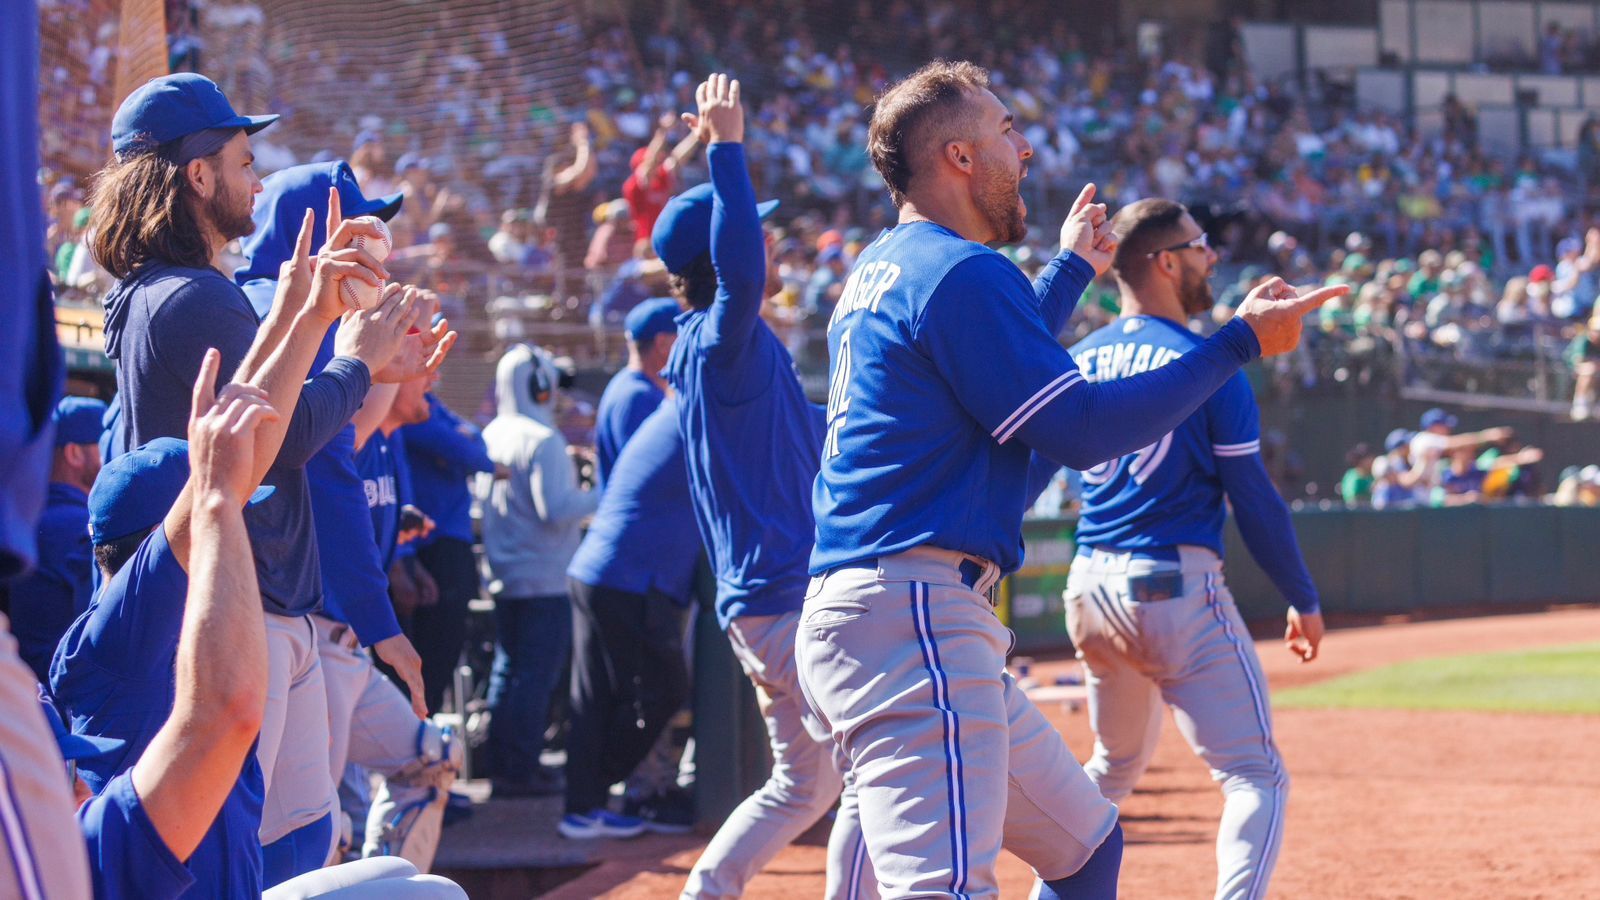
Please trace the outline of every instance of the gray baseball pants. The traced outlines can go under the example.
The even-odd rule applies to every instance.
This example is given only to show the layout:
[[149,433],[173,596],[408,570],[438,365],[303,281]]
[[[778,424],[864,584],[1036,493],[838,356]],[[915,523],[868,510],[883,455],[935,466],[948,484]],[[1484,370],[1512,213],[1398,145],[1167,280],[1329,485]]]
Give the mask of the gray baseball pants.
[[1091,783],[1056,731],[1004,671],[1012,635],[997,619],[985,594],[1000,578],[995,564],[937,548],[921,547],[859,567],[842,567],[812,580],[798,637],[801,682],[810,701],[848,757],[854,772],[866,845],[884,898],[997,897],[996,862],[1003,844],[1049,881],[1069,876],[1082,867],[1115,826],[1118,811]]
[[385,818],[397,807],[427,803],[435,796],[437,809],[430,809],[420,839],[402,855],[424,872],[431,868],[440,834],[444,797],[435,795],[435,790],[447,791],[454,776],[442,777],[428,769],[428,760],[421,758],[421,733],[428,725],[417,717],[411,704],[398,687],[377,669],[349,626],[313,614],[328,697],[330,728],[330,776],[336,784],[345,777],[346,763],[354,763],[385,778],[382,797],[368,808],[366,821],[353,823],[358,848],[381,842]]
[[328,767],[330,733],[327,691],[310,616],[286,617],[269,613],[265,615],[268,656],[267,699],[257,749],[265,785],[263,818],[259,833],[263,844],[271,843],[298,829],[337,811],[335,784]]
[[807,706],[800,691],[795,658],[795,636],[800,614],[798,610],[779,615],[735,618],[726,631],[739,665],[756,686],[759,704],[768,733],[773,765],[768,781],[730,814],[696,863],[682,893],[682,899],[739,897],[750,879],[839,800],[841,804],[829,837],[826,898],[875,898],[873,875],[862,844],[858,810],[848,771],[841,773],[840,759],[826,731]]
[[1095,752],[1085,768],[1107,798],[1117,802],[1129,794],[1152,757],[1159,737],[1165,705],[1172,709],[1179,731],[1221,784],[1225,800],[1217,841],[1217,898],[1256,898],[1265,896],[1282,838],[1289,780],[1272,735],[1267,686],[1252,642],[1223,579],[1221,560],[1210,549],[1184,546],[1178,562],[1133,559],[1126,553],[1097,551],[1074,561],[1065,594],[1068,631],[1086,668],[1091,724],[1096,735]]

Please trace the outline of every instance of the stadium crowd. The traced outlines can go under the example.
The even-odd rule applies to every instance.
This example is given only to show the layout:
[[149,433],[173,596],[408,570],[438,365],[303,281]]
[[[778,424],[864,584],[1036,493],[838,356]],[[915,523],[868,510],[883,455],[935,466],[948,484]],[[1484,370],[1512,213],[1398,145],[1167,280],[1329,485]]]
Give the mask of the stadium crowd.
[[[756,11],[727,1],[682,7],[650,28],[605,21],[563,22],[545,37],[587,47],[581,71],[513,63],[528,35],[480,10],[434,10],[415,58],[448,61],[434,69],[377,72],[340,47],[336,32],[301,37],[324,66],[273,66],[273,26],[251,5],[167,0],[176,64],[205,60],[229,93],[290,112],[284,135],[263,138],[257,153],[266,172],[306,160],[348,158],[363,185],[412,197],[414,215],[397,227],[398,269],[419,285],[437,290],[462,325],[491,316],[495,297],[547,296],[538,309],[571,309],[614,331],[631,305],[665,290],[665,274],[640,239],[665,196],[706,176],[675,115],[691,100],[692,72],[721,65],[744,71],[757,131],[749,148],[757,189],[782,192],[777,265],[785,287],[773,307],[796,328],[791,345],[806,366],[807,318],[826,311],[862,241],[884,224],[887,209],[866,160],[864,110],[878,90],[917,61],[970,46],[991,69],[1011,74],[1000,85],[1036,152],[1023,191],[1032,209],[1064,205],[1065,185],[1093,179],[1113,208],[1146,196],[1176,197],[1197,211],[1239,287],[1224,292],[1236,301],[1268,268],[1356,286],[1351,298],[1322,312],[1321,338],[1302,353],[1296,374],[1307,385],[1343,369],[1397,371],[1401,380],[1440,378],[1428,361],[1538,360],[1552,369],[1582,331],[1596,293],[1588,186],[1600,182],[1600,120],[1585,124],[1573,164],[1539,157],[1501,158],[1480,149],[1473,110],[1450,98],[1439,134],[1423,134],[1394,116],[1356,109],[1352,98],[1319,83],[1263,82],[1248,67],[1237,30],[1223,24],[1154,53],[1124,41],[1097,41],[1060,22],[1044,30],[1000,29],[953,1],[922,10],[903,3],[869,18],[847,4],[780,2]],[[80,207],[86,124],[108,117],[111,29],[88,33],[66,20],[92,0],[62,0],[45,8],[71,53],[44,77],[45,101],[67,111],[58,146],[46,146],[54,251],[62,284],[104,288],[107,280],[69,250],[92,216]],[[358,115],[315,100],[365,78],[379,99]],[[1577,380],[1574,414],[1589,414],[1588,367],[1569,356],[1558,388]],[[1025,269],[1049,259],[1047,234],[1036,232],[1010,252]],[[1568,36],[1541,49],[1570,71],[1588,59],[1580,42]]]

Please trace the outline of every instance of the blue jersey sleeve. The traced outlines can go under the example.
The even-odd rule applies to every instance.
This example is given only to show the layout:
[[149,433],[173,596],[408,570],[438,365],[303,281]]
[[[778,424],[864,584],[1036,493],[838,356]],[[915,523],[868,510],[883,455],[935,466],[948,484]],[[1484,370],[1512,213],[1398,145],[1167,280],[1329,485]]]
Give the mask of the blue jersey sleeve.
[[1242,373],[1236,375],[1206,404],[1208,433],[1220,480],[1233,508],[1235,519],[1249,552],[1290,605],[1304,614],[1320,611],[1319,597],[1299,547],[1287,506],[1273,485],[1260,456],[1259,412],[1249,383]]
[[1232,377],[1206,403],[1207,428],[1213,454],[1219,458],[1241,457],[1260,452],[1260,416],[1252,389],[1246,376],[1241,372]]
[[713,191],[713,205],[711,231],[711,257],[717,276],[717,292],[709,314],[709,329],[706,333],[713,341],[711,348],[736,352],[748,342],[758,320],[766,283],[766,250],[764,237],[742,144],[725,142],[712,145],[707,152]]
[[[397,501],[398,506],[415,505],[415,496],[407,453],[406,437],[398,430],[389,436],[390,452],[394,467]],[[396,560],[415,556],[417,551],[417,541],[413,540],[403,544],[397,544],[393,555]],[[426,514],[432,514],[427,510],[421,510]]]
[[1084,291],[1095,278],[1094,270],[1090,264],[1070,251],[1064,251],[1048,263],[1033,282],[1040,317],[1051,335],[1058,335],[1071,317]]
[[313,483],[312,507],[320,558],[326,610],[330,617],[348,622],[363,646],[370,646],[402,632],[388,594],[388,579],[375,534],[363,482],[352,455],[331,448],[315,457],[306,469]]
[[479,430],[462,420],[430,394],[429,400],[431,415],[426,421],[400,429],[397,434],[403,433],[407,454],[426,455],[441,466],[455,469],[464,478],[478,472],[492,472],[495,466],[488,456],[486,446]]
[[94,895],[99,900],[133,897],[155,900],[180,897],[194,884],[195,878],[183,862],[177,859],[161,837],[144,809],[134,787],[130,770],[110,780],[104,791],[84,803],[77,812],[78,823],[87,848]]
[[1260,354],[1259,343],[1247,324],[1234,320],[1198,348],[1158,369],[1125,379],[1088,384],[1072,358],[1047,329],[1036,306],[1038,297],[1017,269],[997,254],[980,252],[957,263],[943,278],[914,327],[914,339],[941,372],[960,404],[1000,445],[1014,439],[1062,464],[1080,471],[1151,444],[1181,423],[1248,360]]

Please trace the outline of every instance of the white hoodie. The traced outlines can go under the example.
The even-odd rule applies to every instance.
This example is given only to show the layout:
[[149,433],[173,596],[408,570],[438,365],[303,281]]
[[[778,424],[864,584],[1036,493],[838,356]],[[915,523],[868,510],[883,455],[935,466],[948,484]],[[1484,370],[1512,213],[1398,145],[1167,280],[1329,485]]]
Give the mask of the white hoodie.
[[[495,383],[498,416],[482,432],[490,459],[510,470],[510,478],[498,479],[487,473],[477,475],[477,496],[482,500],[484,545],[490,592],[502,597],[523,598],[567,595],[565,571],[581,540],[580,523],[598,507],[598,492],[581,490],[565,438],[555,426],[552,406],[558,373],[549,352],[523,344],[510,349],[497,364]],[[532,382],[536,367],[544,372],[545,384],[551,386],[542,404],[533,396]]]

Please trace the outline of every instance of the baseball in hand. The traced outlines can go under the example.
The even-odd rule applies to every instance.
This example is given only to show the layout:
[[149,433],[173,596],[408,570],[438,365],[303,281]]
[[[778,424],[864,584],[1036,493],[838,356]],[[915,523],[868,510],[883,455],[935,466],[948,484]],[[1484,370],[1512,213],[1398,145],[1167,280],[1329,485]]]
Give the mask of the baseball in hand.
[[[355,220],[376,229],[382,237],[375,239],[365,234],[356,234],[350,246],[364,250],[380,263],[386,260],[393,248],[392,236],[384,221],[374,216],[363,216]],[[375,286],[356,278],[343,278],[341,282],[340,295],[349,308],[364,310],[375,308],[381,301],[384,285]]]

